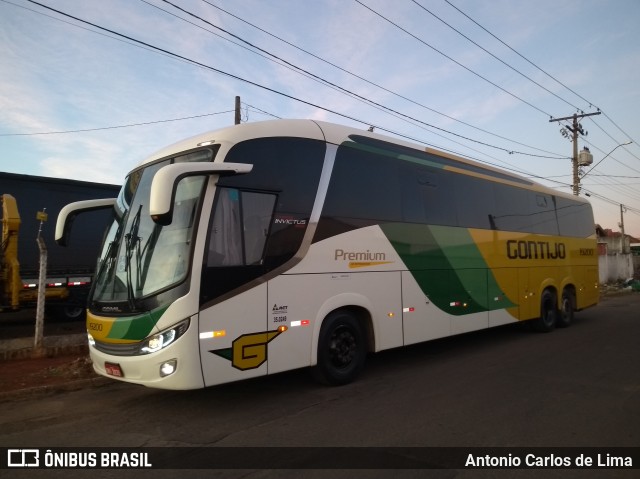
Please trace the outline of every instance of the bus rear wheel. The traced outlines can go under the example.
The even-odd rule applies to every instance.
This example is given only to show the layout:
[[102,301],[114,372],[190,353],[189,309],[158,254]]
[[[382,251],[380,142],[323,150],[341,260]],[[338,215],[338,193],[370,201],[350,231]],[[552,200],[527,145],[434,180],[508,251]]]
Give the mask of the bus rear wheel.
[[541,300],[541,306],[540,317],[533,322],[533,327],[535,331],[542,332],[551,332],[555,327],[557,322],[558,314],[556,294],[550,290],[545,290],[542,295]]
[[556,323],[557,327],[566,327],[570,326],[573,321],[575,308],[574,307],[574,297],[572,293],[568,291],[564,291],[562,297],[561,308],[558,315]]
[[363,368],[367,353],[365,335],[359,322],[353,315],[346,311],[336,311],[326,318],[321,328],[318,344],[318,358],[314,373],[316,379],[325,384],[332,385],[343,385],[352,382]]

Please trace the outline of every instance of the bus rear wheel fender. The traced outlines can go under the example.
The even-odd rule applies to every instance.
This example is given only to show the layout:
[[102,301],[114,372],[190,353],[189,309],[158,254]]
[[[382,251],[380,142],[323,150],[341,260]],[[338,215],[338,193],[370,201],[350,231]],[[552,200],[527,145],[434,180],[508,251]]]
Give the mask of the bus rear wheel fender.
[[558,321],[559,313],[556,290],[549,289],[545,289],[542,294],[540,304],[540,317],[533,321],[533,327],[535,331],[542,332],[550,332],[554,330]]
[[356,315],[345,309],[331,312],[323,321],[318,339],[317,356],[317,363],[313,370],[314,376],[319,382],[329,385],[343,385],[352,382],[359,374],[363,368],[368,350],[366,331]]

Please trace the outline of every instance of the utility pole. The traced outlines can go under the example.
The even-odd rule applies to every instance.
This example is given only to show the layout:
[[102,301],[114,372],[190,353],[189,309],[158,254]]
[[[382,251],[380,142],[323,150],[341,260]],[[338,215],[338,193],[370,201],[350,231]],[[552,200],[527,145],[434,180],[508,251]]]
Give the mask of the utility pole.
[[621,234],[622,246],[621,250],[623,254],[626,253],[626,243],[625,236],[624,219],[623,215],[624,211],[624,205],[620,203],[620,216],[621,220],[620,222]]
[[573,151],[572,159],[573,175],[573,194],[577,196],[579,195],[580,187],[579,169],[578,160],[578,139],[579,135],[586,135],[586,134],[578,120],[585,117],[602,114],[598,110],[597,112],[589,113],[573,114],[572,116],[560,118],[551,118],[549,122],[568,120],[572,120],[572,126],[564,126],[572,133]]
[[238,126],[241,122],[241,105],[240,96],[236,96],[235,99],[235,120],[234,124]]
[[46,286],[47,254],[47,248],[41,233],[42,233],[43,222],[47,221],[48,215],[45,207],[42,211],[38,211],[36,219],[40,221],[40,225],[36,239],[40,253],[39,258],[39,275],[37,295],[36,321],[35,326],[34,345],[32,357],[37,358],[44,357],[45,351],[43,345],[44,312],[45,308]]

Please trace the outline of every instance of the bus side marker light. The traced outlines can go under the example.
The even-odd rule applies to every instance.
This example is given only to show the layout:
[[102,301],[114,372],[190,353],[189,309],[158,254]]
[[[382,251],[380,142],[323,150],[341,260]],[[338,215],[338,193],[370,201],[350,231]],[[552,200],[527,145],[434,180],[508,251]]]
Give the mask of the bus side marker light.
[[450,307],[461,307],[466,308],[468,307],[468,303],[464,302],[456,301],[450,303]]
[[277,329],[278,332],[281,333],[287,330],[288,329],[287,326],[283,325],[281,327],[280,325]]
[[406,313],[415,312],[415,308],[413,307],[406,307],[408,308],[403,308],[403,312]]
[[199,338],[202,339],[206,339],[213,338],[222,337],[226,336],[226,330],[220,330],[218,331],[212,331],[202,332],[199,334]]
[[[310,324],[310,320],[299,320],[295,321],[292,321],[291,323],[291,327],[306,326],[307,326]],[[286,325],[285,328],[284,330],[286,330]]]
[[396,315],[395,314],[394,312],[390,312],[386,315],[390,318],[392,318]]

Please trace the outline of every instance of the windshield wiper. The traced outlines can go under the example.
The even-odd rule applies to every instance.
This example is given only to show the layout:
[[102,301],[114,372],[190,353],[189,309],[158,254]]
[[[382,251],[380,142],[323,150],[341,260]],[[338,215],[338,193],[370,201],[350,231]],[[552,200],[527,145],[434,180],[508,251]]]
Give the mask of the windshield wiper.
[[101,286],[101,289],[97,292],[96,296],[101,297],[104,295],[106,289],[109,284],[109,278],[111,274],[115,274],[115,268],[117,264],[116,253],[118,248],[117,247],[120,241],[120,237],[122,230],[122,223],[118,223],[118,227],[113,239],[109,244],[101,262],[96,272],[94,284],[96,285],[96,289]]
[[[134,253],[134,249],[139,250],[139,246],[141,238],[138,236],[142,206],[141,204],[132,222],[129,233],[125,234],[125,253],[126,265],[127,299],[131,313],[136,311],[135,298],[131,269],[131,260]],[[139,284],[139,278],[135,278],[138,280],[136,284]]]

